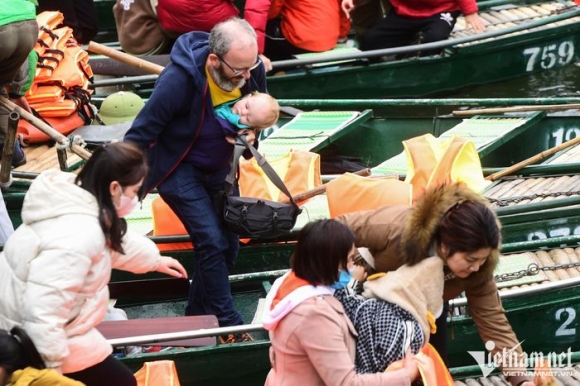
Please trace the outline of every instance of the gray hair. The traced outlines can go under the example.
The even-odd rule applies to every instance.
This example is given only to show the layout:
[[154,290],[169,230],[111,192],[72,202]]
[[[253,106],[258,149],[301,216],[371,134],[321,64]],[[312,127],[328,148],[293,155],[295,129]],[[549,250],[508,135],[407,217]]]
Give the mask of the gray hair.
[[250,44],[252,41],[257,43],[257,35],[253,28],[246,20],[236,17],[234,17],[215,25],[212,29],[209,36],[209,51],[219,56],[225,55],[230,49],[234,41],[238,42],[241,44]]

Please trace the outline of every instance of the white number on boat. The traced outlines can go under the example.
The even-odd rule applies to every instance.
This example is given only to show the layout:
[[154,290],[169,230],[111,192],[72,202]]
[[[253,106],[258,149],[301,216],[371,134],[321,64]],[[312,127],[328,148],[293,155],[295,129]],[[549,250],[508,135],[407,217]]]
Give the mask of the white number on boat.
[[563,66],[568,64],[574,59],[574,46],[571,41],[566,41],[559,44],[553,44],[542,47],[534,47],[526,48],[523,52],[524,56],[529,56],[526,67],[526,72],[531,72],[537,69],[538,63],[542,69],[550,69],[556,65]]
[[561,336],[576,335],[576,328],[566,328],[575,320],[576,312],[573,308],[566,308],[558,309],[555,314],[555,319],[558,321],[562,321],[563,317],[562,313],[567,315],[566,320],[564,320],[561,326],[555,331],[555,336]]
[[564,130],[562,127],[554,132],[553,131],[552,135],[555,139],[555,145],[553,146],[557,146],[561,144],[566,141],[568,141],[575,138],[580,137],[580,129],[578,128],[571,128]]
[[539,240],[547,239],[549,234],[549,238],[560,237],[564,237],[572,235],[580,235],[580,226],[578,226],[572,230],[568,227],[562,227],[554,229],[548,231],[547,235],[546,232],[538,230],[528,234],[527,239],[528,241]]

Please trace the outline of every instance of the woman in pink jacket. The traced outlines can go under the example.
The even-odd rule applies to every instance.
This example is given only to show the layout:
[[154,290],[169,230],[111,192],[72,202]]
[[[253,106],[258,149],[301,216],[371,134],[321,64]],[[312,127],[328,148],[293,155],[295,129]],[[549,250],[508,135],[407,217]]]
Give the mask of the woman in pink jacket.
[[320,220],[308,224],[300,231],[296,248],[291,261],[291,270],[275,282],[266,299],[266,309],[263,321],[264,327],[268,330],[271,342],[270,359],[272,367],[266,381],[266,385],[282,386],[287,385],[374,385],[407,386],[418,376],[417,364],[411,357],[406,358],[404,368],[393,372],[370,374],[357,374],[354,367],[356,332],[339,301],[333,297],[334,290],[331,285],[339,279],[339,270],[347,268],[348,261],[356,254],[353,234],[348,227],[334,220]]

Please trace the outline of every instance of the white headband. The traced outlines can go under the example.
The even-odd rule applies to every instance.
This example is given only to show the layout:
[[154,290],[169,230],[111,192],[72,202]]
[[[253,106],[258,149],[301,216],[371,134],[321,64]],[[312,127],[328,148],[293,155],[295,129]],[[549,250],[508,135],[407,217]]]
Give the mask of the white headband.
[[357,248],[357,249],[362,258],[374,269],[375,269],[375,262],[374,258],[368,249],[369,248],[361,247]]

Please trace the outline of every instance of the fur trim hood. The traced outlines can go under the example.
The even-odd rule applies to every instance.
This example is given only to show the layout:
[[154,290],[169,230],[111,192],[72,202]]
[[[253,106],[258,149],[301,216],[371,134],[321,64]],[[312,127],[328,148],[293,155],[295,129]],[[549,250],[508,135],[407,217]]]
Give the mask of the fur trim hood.
[[[432,256],[433,241],[442,218],[447,211],[459,202],[470,201],[482,203],[491,209],[489,202],[481,195],[462,184],[451,184],[437,187],[426,191],[424,195],[419,198],[406,218],[402,236],[400,240],[399,249],[403,263],[412,265],[417,263],[417,257]],[[457,279],[464,281],[467,287],[472,287],[478,285],[492,277],[499,258],[499,244],[497,249],[492,249],[490,256],[477,272],[473,273],[468,279]],[[496,216],[498,228],[501,229],[501,225]]]

